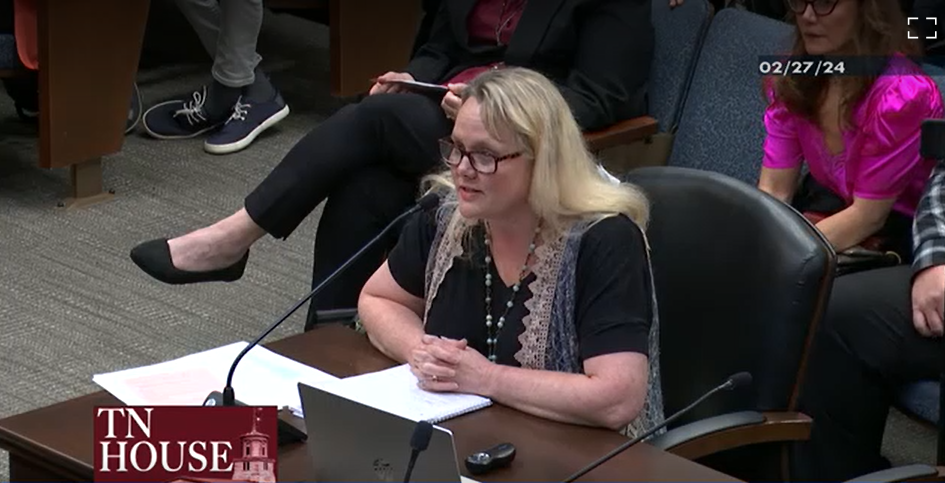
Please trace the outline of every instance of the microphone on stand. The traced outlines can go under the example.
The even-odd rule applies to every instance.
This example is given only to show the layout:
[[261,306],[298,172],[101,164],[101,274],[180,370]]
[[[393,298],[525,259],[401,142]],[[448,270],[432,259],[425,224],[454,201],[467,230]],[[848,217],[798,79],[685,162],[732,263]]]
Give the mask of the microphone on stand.
[[[236,401],[232,382],[237,365],[247,353],[299,309],[303,305],[316,295],[381,239],[404,219],[420,211],[427,210],[438,205],[440,198],[436,193],[429,193],[421,198],[415,205],[388,224],[384,229],[344,263],[327,277],[241,351],[234,360],[230,368],[222,395],[216,391],[210,394],[203,405],[211,405],[234,406],[243,404]],[[280,444],[288,442],[301,441],[305,439],[305,434],[290,423],[281,419],[279,419],[279,436]]]
[[428,421],[419,421],[411,437],[410,444],[412,449],[410,457],[403,481],[405,483],[409,483],[412,472],[420,453],[424,451],[428,448],[433,432],[433,425]]
[[690,411],[707,399],[722,390],[732,390],[739,387],[749,385],[752,380],[751,374],[747,372],[740,372],[729,377],[725,382],[706,393],[688,406],[682,409],[651,429],[640,435],[624,443],[601,458],[593,462],[564,480],[563,483],[572,483],[579,478],[600,466],[604,463],[648,437]]

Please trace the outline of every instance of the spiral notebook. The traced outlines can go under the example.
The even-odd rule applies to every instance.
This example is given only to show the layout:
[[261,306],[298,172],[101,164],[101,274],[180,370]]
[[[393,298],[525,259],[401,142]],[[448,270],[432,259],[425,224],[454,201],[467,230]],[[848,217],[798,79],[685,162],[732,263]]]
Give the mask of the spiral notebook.
[[[424,420],[433,423],[437,423],[488,407],[493,403],[490,399],[476,395],[469,394],[429,392],[418,387],[418,381],[407,364],[388,369],[333,381],[315,384],[319,389],[416,422]],[[297,414],[304,416],[296,407]]]

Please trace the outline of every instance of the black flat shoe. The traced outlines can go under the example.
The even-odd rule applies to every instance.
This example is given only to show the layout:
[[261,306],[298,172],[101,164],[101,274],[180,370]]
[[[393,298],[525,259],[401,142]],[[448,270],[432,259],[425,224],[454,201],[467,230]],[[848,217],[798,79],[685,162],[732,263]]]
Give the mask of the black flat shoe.
[[238,280],[242,277],[249,255],[249,251],[237,262],[225,268],[210,271],[198,272],[181,270],[174,267],[166,239],[157,239],[140,244],[132,249],[130,256],[133,262],[150,276],[162,282],[175,285],[208,282],[230,282]]

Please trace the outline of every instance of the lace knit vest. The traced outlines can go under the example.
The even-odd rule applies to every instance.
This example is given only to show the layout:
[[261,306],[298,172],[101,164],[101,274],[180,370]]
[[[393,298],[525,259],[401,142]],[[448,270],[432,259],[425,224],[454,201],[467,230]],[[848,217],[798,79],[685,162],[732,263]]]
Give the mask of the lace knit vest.
[[[521,367],[575,373],[583,372],[578,349],[578,340],[575,322],[575,290],[576,268],[582,236],[591,225],[587,221],[574,225],[564,234],[537,247],[535,252],[536,262],[532,268],[535,278],[528,286],[532,296],[525,303],[527,312],[522,321],[525,329],[518,339],[522,346],[515,356]],[[462,236],[467,223],[456,210],[455,198],[443,200],[436,213],[437,229],[426,267],[424,320],[443,280],[456,258],[463,256]],[[649,359],[648,390],[643,410],[621,433],[631,438],[664,421],[659,364],[659,320],[654,290],[652,305],[652,318],[648,342]],[[650,287],[654,287],[651,273]]]

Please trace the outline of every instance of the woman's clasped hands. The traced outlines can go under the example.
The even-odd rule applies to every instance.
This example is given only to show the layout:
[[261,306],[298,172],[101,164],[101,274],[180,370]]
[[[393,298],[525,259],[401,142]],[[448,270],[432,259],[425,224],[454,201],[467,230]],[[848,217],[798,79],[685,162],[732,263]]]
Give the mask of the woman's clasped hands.
[[421,388],[434,392],[459,392],[471,394],[485,395],[488,391],[487,385],[490,381],[495,365],[475,349],[468,347],[466,340],[455,340],[424,334],[420,346],[412,351],[409,362],[411,370],[416,377]]

